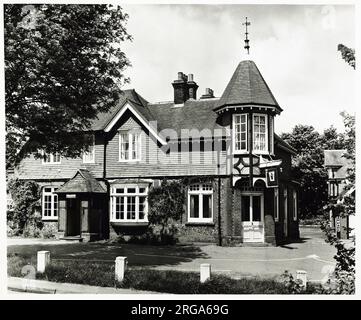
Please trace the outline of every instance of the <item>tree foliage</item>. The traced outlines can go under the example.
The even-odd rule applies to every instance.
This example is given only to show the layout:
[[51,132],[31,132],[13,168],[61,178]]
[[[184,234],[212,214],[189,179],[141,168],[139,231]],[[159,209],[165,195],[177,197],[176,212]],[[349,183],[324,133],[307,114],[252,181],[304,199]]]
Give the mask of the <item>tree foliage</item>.
[[344,140],[343,135],[337,132],[336,128],[332,127],[325,129],[322,134],[318,133],[311,125],[296,125],[293,129],[291,133],[283,133],[281,136],[283,139],[297,150],[297,155],[292,160],[292,172],[294,177],[300,184],[300,192],[299,194],[301,218],[308,218],[316,215],[327,201],[327,173],[324,167],[324,149],[339,149],[344,147]]
[[120,46],[123,41],[132,39],[125,27],[128,17],[119,6],[101,5],[86,5],[44,4],[38,5],[4,4],[5,73],[5,83],[7,166],[13,166],[20,158],[36,151],[37,156],[41,156],[39,150],[43,149],[47,152],[57,151],[66,156],[78,156],[85,145],[89,144],[88,140],[80,132],[88,129],[91,122],[96,116],[98,112],[107,111],[120,96],[120,86],[126,82],[122,72],[130,64]]
[[164,243],[174,242],[177,231],[177,224],[181,218],[181,217],[184,212],[184,193],[182,183],[175,181],[170,181],[164,180],[159,187],[155,187],[150,190],[148,196],[149,209],[148,218],[151,227],[155,233],[159,233],[160,241]]
[[338,47],[338,51],[340,51],[343,59],[352,67],[355,69],[355,50],[346,46],[342,44],[339,44]]

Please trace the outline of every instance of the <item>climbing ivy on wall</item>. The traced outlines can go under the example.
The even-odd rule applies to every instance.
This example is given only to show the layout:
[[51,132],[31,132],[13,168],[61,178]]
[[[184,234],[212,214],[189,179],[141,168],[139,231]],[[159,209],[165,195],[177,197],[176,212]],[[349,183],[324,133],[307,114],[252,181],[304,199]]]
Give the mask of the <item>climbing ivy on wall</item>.
[[11,224],[12,228],[16,229],[18,234],[23,234],[24,230],[27,225],[32,225],[36,227],[41,227],[41,215],[37,216],[33,213],[37,210],[40,210],[40,186],[36,182],[32,181],[24,181],[17,179],[12,179],[8,181],[8,189],[11,195],[14,202],[14,210],[7,214],[8,225]]

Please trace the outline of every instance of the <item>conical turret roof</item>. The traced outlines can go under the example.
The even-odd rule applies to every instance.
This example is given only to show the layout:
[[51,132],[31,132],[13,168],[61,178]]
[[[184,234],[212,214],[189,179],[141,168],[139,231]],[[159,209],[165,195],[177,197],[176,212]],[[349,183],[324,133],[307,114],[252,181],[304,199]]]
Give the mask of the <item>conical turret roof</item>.
[[218,110],[225,106],[244,105],[257,105],[275,107],[280,111],[282,110],[254,62],[249,60],[245,60],[240,62],[214,110]]

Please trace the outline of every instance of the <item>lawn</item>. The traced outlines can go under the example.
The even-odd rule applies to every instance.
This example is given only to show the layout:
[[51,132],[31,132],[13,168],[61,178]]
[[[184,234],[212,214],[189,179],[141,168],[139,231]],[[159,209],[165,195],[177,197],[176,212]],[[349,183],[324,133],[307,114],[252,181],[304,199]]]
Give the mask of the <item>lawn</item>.
[[[114,277],[114,263],[75,260],[59,261],[52,261],[43,274],[36,273],[36,279],[45,279],[49,281],[58,282],[83,284],[107,287],[115,287],[128,288],[158,292],[180,294],[283,294],[300,293],[298,284],[289,277],[282,282],[274,278],[257,278],[233,279],[224,275],[212,274],[211,280],[204,283],[200,283],[199,278],[199,273],[168,270],[156,270],[144,267],[132,268],[128,268],[125,274],[125,280],[121,283],[116,283]],[[36,261],[34,258],[24,257],[17,255],[8,255],[8,276],[23,277],[22,271],[30,269],[23,267],[29,265],[36,266]],[[309,285],[305,293],[318,293],[320,288],[313,285]]]

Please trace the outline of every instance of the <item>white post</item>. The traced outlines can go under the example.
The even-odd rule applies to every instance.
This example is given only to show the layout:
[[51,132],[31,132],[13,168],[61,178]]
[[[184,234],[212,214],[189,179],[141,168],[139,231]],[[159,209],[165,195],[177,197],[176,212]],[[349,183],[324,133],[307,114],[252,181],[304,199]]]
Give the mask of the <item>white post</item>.
[[301,281],[301,286],[305,289],[306,289],[307,283],[307,272],[303,270],[297,270],[296,273],[297,273],[296,275],[296,279]]
[[116,257],[115,264],[115,280],[119,282],[122,282],[124,278],[124,274],[126,270],[127,264],[127,257]]
[[38,251],[37,254],[37,272],[42,273],[44,273],[47,266],[50,262],[50,251]]
[[200,267],[200,282],[203,283],[210,279],[211,275],[211,265],[209,264],[201,264]]

